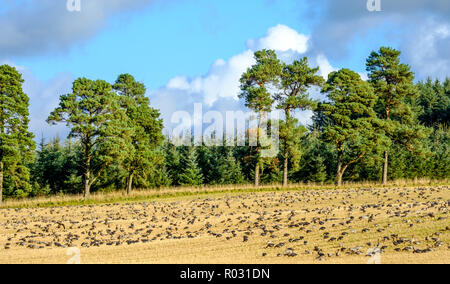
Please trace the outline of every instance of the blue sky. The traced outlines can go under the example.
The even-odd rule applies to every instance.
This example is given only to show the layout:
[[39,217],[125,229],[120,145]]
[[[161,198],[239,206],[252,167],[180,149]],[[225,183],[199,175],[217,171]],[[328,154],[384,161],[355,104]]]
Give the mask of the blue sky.
[[13,62],[28,67],[43,80],[48,80],[60,72],[69,72],[77,76],[84,76],[92,78],[100,77],[110,81],[114,80],[119,73],[128,72],[134,74],[139,79],[145,82],[150,89],[165,85],[175,75],[182,74],[197,76],[206,73],[212,63],[219,58],[226,59],[242,51],[248,39],[262,36],[269,28],[278,24],[283,24],[291,27],[302,33],[309,33],[308,23],[301,21],[301,14],[306,12],[300,1],[254,1],[223,1],[197,0],[195,1],[179,1],[167,4],[158,3],[135,12],[115,15],[108,20],[107,27],[94,37],[84,44],[77,44],[67,50],[47,54],[30,58],[12,57]]
[[[81,12],[69,12],[66,8],[66,0],[2,0],[0,12],[0,62],[16,66],[24,75],[26,82],[24,87],[31,99],[31,128],[38,137],[43,133],[48,137],[60,132],[62,136],[68,131],[63,127],[49,127],[45,122],[46,115],[57,105],[60,94],[70,91],[72,81],[79,76],[113,82],[120,73],[129,73],[146,84],[153,106],[160,108],[168,127],[171,113],[178,110],[191,110],[194,102],[204,102],[208,110],[223,111],[243,107],[236,97],[239,73],[251,65],[251,53],[260,48],[274,48],[285,61],[308,55],[311,64],[322,68],[324,78],[330,71],[345,67],[353,69],[365,77],[365,60],[371,51],[387,44],[403,51],[402,60],[410,65],[419,80],[428,76],[442,78],[450,74],[450,4],[448,0],[381,0],[382,12],[368,12],[366,0],[248,0],[244,1],[228,0],[81,0]],[[310,114],[302,114],[306,124]]]

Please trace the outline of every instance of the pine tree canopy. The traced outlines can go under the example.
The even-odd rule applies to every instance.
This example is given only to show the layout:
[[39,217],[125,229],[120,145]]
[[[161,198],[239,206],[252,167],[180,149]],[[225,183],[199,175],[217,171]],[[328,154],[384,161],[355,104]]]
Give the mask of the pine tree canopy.
[[29,130],[29,98],[23,91],[22,87],[23,81],[22,76],[15,68],[8,65],[2,65],[0,68],[0,203],[2,200],[4,187],[8,191],[7,194],[19,197],[26,196],[31,189],[29,182],[29,170],[26,166],[32,159],[35,146],[34,136]]

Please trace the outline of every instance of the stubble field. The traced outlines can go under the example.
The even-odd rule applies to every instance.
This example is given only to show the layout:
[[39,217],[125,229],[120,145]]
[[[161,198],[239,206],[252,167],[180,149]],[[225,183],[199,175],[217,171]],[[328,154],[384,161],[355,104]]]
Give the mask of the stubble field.
[[79,248],[81,263],[209,263],[238,264],[281,263],[366,263],[371,260],[386,263],[450,263],[450,187],[446,186],[437,187],[328,189],[299,190],[250,193],[236,193],[170,198],[144,202],[47,208],[0,209],[0,263],[66,263],[73,257],[67,254],[69,248]]

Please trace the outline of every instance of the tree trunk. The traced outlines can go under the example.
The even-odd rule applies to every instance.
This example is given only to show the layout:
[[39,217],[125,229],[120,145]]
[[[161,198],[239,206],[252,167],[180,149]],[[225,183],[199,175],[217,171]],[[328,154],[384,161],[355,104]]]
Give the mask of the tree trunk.
[[90,174],[89,169],[87,172],[86,170],[85,177],[85,181],[84,194],[84,198],[89,198],[90,194],[90,186],[91,188],[90,179]]
[[389,152],[387,151],[385,151],[385,158],[383,170],[383,185],[387,185],[388,181],[388,174],[389,158]]
[[90,157],[86,157],[86,163],[85,180],[84,197],[85,198],[89,198],[90,194],[91,181],[90,178]]
[[262,112],[259,112],[258,126],[257,129],[257,145],[256,150],[257,148],[257,154],[255,170],[255,182],[254,180],[255,187],[258,187],[259,186],[260,178],[260,149],[261,145],[260,140],[260,136],[262,124]]
[[134,174],[132,172],[129,176],[128,180],[127,193],[129,196],[132,190],[132,186]]
[[[288,185],[288,167],[289,157],[288,140],[287,142],[288,137],[285,137],[284,150],[284,157],[283,176],[283,187],[287,187]],[[288,109],[285,110],[286,121],[286,125],[289,126],[290,118],[290,110]]]
[[286,155],[288,154],[286,152],[285,154],[284,162],[283,179],[283,187],[287,187],[288,185],[288,160]]
[[339,187],[342,186],[343,177],[343,173],[338,173],[337,178],[337,184]]
[[3,162],[0,162],[0,204],[2,204],[3,198],[3,182],[4,170],[4,166]]
[[342,165],[342,154],[339,153],[338,156],[337,174],[337,185],[340,186],[342,185],[343,174]]
[[[383,170],[383,185],[387,185],[388,181],[388,176],[389,158],[389,150],[386,150],[385,153],[385,158]],[[390,119],[390,115],[391,111],[390,108],[386,108],[386,118],[388,122]]]
[[255,169],[255,179],[254,183],[255,187],[259,187],[260,173],[260,168],[259,161],[257,161]]

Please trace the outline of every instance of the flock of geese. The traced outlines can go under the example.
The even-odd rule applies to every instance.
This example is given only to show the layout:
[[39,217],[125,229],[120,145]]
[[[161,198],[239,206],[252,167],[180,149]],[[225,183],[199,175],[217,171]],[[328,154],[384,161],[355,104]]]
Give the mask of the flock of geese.
[[167,240],[192,239],[203,237],[215,238],[221,241],[238,241],[241,246],[256,242],[265,252],[254,257],[284,257],[293,258],[302,255],[319,260],[350,255],[366,255],[369,248],[377,248],[379,252],[395,252],[426,253],[439,249],[450,249],[450,229],[448,217],[450,206],[450,187],[443,186],[431,188],[378,188],[334,190],[321,190],[260,193],[248,193],[202,198],[162,201],[51,208],[17,209],[0,209],[0,250],[28,249],[32,250],[77,247],[82,248],[116,246],[132,246],[136,244],[150,244]]

